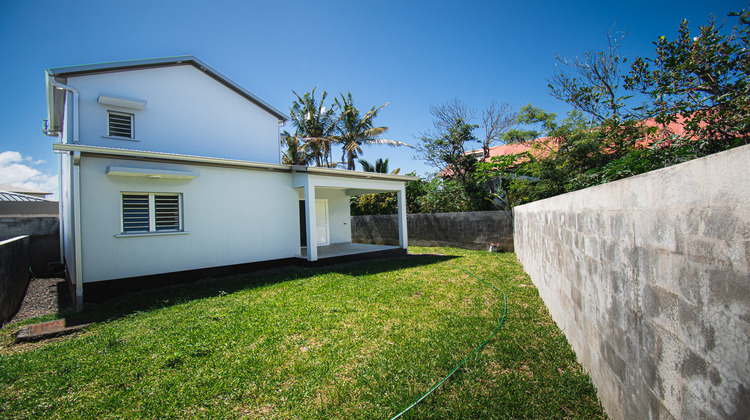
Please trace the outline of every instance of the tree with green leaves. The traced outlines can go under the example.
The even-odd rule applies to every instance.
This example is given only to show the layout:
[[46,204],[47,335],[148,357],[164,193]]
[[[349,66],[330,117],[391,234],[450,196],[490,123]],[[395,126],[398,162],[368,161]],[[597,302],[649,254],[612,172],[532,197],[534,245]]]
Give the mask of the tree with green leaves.
[[308,151],[305,143],[300,141],[298,137],[290,135],[287,131],[284,131],[281,136],[282,156],[281,163],[289,165],[300,165],[307,166],[315,157]]
[[333,106],[327,108],[324,103],[328,92],[323,92],[320,101],[315,100],[315,87],[311,92],[307,92],[302,96],[293,91],[297,98],[293,103],[290,112],[290,119],[296,130],[294,137],[305,143],[305,147],[313,156],[316,166],[329,166],[333,163],[332,154],[332,147],[338,127],[338,119]]
[[463,185],[470,179],[468,174],[473,171],[473,167],[476,163],[476,157],[465,153],[467,143],[477,142],[473,132],[477,125],[468,123],[459,116],[449,121],[435,120],[435,131],[423,133],[420,139],[422,143],[417,148],[417,156],[425,161],[439,171],[447,171],[449,176],[459,179]]
[[[587,53],[584,59],[565,62],[574,74],[559,72],[550,81],[550,94],[589,115],[591,122],[587,128],[579,123],[561,125],[569,131],[563,136],[553,130],[549,132],[558,137],[556,150],[545,157],[530,156],[528,162],[518,166],[518,173],[527,173],[537,181],[517,183],[524,200],[532,200],[623,178],[748,143],[750,138],[750,12],[729,13],[738,23],[728,31],[713,18],[695,34],[690,32],[687,21],[681,22],[678,36],[673,41],[661,36],[655,43],[655,56],[633,60],[627,75],[621,75],[620,65],[626,62],[615,51],[622,39],[609,36],[609,50]],[[509,135],[519,138],[533,137],[534,130],[513,130]],[[641,106],[629,107],[625,103],[636,98],[646,98]],[[623,89],[628,93],[624,96],[617,91]]]
[[531,145],[531,150],[508,161],[501,160],[478,167],[477,176],[484,179],[493,175],[506,179],[496,194],[503,194],[507,205],[529,202],[563,193],[569,191],[573,181],[581,174],[605,164],[612,159],[610,150],[606,147],[607,140],[602,131],[590,129],[589,121],[580,111],[572,110],[564,120],[557,120],[556,114],[547,112],[539,108],[529,105],[522,107],[518,122],[531,128],[518,130],[514,135],[525,140],[536,139]]
[[375,127],[373,121],[379,111],[389,103],[384,104],[379,107],[373,107],[362,116],[359,111],[354,105],[351,93],[348,93],[347,96],[341,95],[341,102],[336,98],[336,104],[341,111],[337,130],[338,134],[334,137],[338,142],[342,144],[343,150],[342,160],[347,161],[347,170],[355,170],[355,159],[363,153],[362,146],[369,145],[382,144],[392,146],[402,146],[413,147],[409,144],[393,140],[384,139],[379,137],[387,131],[389,127]]
[[477,181],[488,186],[489,193],[486,199],[499,209],[504,210],[510,210],[520,201],[514,195],[511,186],[512,181],[518,177],[515,171],[517,164],[523,159],[517,154],[505,155],[494,156],[487,160],[479,162],[475,174]]
[[378,158],[373,165],[372,163],[360,158],[359,162],[364,172],[368,172],[389,174],[397,174],[400,172],[400,168],[396,168],[393,172],[389,172],[389,159]]
[[[351,215],[359,215],[368,214],[372,215],[395,214],[398,210],[397,204],[398,202],[396,192],[387,192],[385,193],[367,194],[357,197],[351,197]],[[378,158],[374,164],[362,159],[359,162],[364,172],[369,172],[387,174],[398,174],[401,170],[398,168],[389,173],[389,159]],[[407,203],[409,198],[409,191],[411,191],[408,186],[409,182],[407,185]],[[410,175],[415,176],[414,171]]]
[[507,139],[506,134],[517,125],[517,114],[508,103],[498,104],[493,101],[488,104],[482,112],[480,128],[483,133],[483,137],[481,138],[481,142],[483,153],[483,161],[489,160],[490,156],[490,148],[498,142],[507,143]]
[[677,38],[671,41],[662,35],[655,43],[656,48],[654,58],[639,58],[634,61],[625,80],[628,88],[648,96],[651,100],[641,108],[645,115],[664,125],[679,121],[685,129],[684,135],[700,156],[748,143],[750,134],[750,10],[728,15],[739,19],[737,23],[728,33],[713,17],[706,26],[700,26],[698,35],[691,34],[686,19],[681,22]]
[[623,111],[627,97],[620,96],[619,89],[622,82],[621,67],[628,60],[618,54],[617,50],[628,33],[615,32],[613,27],[607,33],[607,48],[603,50],[594,50],[586,52],[583,56],[572,59],[556,56],[557,62],[560,66],[554,74],[548,81],[549,92],[551,96],[567,103],[577,110],[590,115],[592,128],[602,123],[605,119],[619,118]]

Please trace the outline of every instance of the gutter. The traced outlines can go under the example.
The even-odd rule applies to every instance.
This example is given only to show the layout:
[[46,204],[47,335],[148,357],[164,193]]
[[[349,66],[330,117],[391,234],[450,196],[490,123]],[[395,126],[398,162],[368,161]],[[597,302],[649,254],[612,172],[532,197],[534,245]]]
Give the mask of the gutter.
[[229,167],[238,167],[253,170],[264,170],[290,173],[294,172],[315,175],[396,181],[404,182],[413,181],[419,178],[407,175],[384,174],[315,167],[292,165],[274,164],[231,159],[177,154],[126,149],[111,148],[98,146],[92,146],[55,143],[52,149],[57,152],[79,152],[83,154],[125,158],[148,159]]

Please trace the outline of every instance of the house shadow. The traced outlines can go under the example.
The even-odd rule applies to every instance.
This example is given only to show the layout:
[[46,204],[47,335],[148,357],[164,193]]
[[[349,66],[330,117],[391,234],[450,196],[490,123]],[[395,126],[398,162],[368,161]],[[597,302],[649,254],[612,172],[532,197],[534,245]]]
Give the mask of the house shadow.
[[[375,275],[410,268],[428,265],[451,260],[458,256],[435,254],[409,254],[405,257],[337,263],[312,267],[295,266],[291,265],[263,270],[218,277],[208,277],[195,281],[179,283],[132,292],[120,292],[116,290],[111,293],[101,295],[93,302],[88,298],[83,310],[66,314],[66,324],[70,326],[99,322],[111,321],[134,313],[164,308],[198,299],[231,294],[239,291],[259,288],[289,281],[294,281],[311,277],[324,273],[335,273],[355,276],[360,275]],[[65,291],[61,290],[59,295],[70,295]]]

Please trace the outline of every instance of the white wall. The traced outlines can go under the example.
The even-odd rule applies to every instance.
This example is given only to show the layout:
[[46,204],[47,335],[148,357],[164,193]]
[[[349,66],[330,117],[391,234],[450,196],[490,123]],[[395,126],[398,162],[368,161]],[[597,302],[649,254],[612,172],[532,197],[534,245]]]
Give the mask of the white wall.
[[[81,165],[82,193],[83,280],[87,282],[293,257],[299,253],[298,194],[291,187],[291,174],[193,165],[184,165],[88,157],[84,156]],[[183,193],[184,230],[190,233],[178,235],[114,237],[121,232],[121,191],[138,192]],[[199,176],[191,180],[156,180],[105,175],[107,166],[119,166],[192,171],[199,172]]]
[[[71,77],[66,82],[80,92],[80,144],[237,159],[260,162],[279,163],[278,119],[191,65],[177,66]],[[107,134],[107,110],[135,114],[134,135],[138,141],[104,138]],[[148,101],[144,110],[138,110],[98,104],[99,94],[106,94]]]
[[341,189],[324,189],[318,188],[316,191],[316,199],[328,199],[329,223],[330,243],[346,243],[351,242],[351,228],[350,205],[350,198],[345,194],[345,190]]
[[63,239],[62,244],[62,251],[67,268],[71,279],[75,279],[74,243],[73,242],[73,222],[72,200],[73,196],[72,191],[72,170],[73,172],[72,157],[68,154],[61,154],[60,163],[60,181],[62,190],[59,201],[61,217],[60,222],[60,233]]

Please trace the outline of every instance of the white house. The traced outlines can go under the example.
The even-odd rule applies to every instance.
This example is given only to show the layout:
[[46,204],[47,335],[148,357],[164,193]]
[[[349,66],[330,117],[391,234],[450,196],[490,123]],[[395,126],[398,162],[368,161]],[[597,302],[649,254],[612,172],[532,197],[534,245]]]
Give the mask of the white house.
[[[279,127],[288,117],[193,56],[184,56],[48,69],[46,73],[48,109],[46,133],[60,138],[52,147],[60,156],[60,208],[62,256],[80,306],[84,290],[153,280],[167,273],[206,273],[205,269],[222,268],[248,269],[250,264],[312,262],[327,256],[384,250],[404,254],[407,249],[405,183],[414,177],[280,164]],[[399,200],[399,247],[377,247],[351,243],[349,196],[386,191],[396,191]]]

